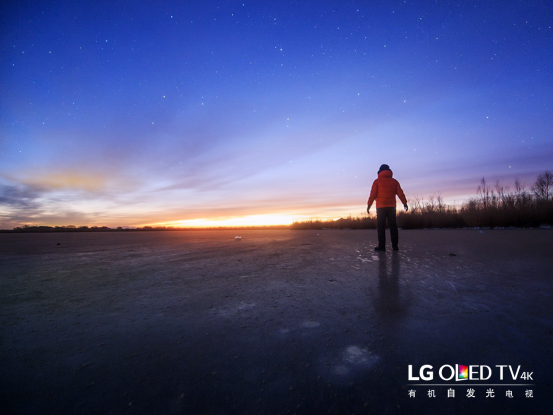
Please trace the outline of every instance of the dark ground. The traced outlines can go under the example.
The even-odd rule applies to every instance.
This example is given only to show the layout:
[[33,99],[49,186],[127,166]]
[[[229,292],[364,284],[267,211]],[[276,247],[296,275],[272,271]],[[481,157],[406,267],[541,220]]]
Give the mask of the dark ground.
[[[431,414],[458,413],[549,414],[553,398],[553,306],[553,231],[547,230],[425,230],[400,232],[400,252],[373,253],[377,231],[328,231],[226,231],[36,234],[0,234],[0,410],[1,414],[84,413],[131,414],[325,414],[382,413]],[[494,369],[493,383],[510,383],[516,386],[474,386],[476,398],[467,398],[467,383],[437,380],[438,367],[446,364],[487,365]],[[408,379],[408,365],[413,365],[415,374],[423,364],[433,364],[437,386],[414,386]],[[495,365],[511,365],[533,373],[531,381],[498,381]],[[494,388],[496,398],[485,398],[487,388]],[[445,396],[449,387],[456,390],[456,398]],[[428,389],[435,389],[436,398],[427,397]],[[416,398],[409,398],[408,390],[416,390]],[[507,390],[514,392],[511,399],[505,396]],[[533,398],[523,396],[530,388]]]

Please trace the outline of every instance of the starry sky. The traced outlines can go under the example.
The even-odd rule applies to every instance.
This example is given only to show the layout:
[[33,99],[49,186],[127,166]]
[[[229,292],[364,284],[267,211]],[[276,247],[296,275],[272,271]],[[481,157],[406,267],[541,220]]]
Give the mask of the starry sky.
[[513,187],[515,177],[530,187],[539,173],[553,169],[553,7],[549,1],[270,1],[28,1],[3,2],[0,20],[0,229],[23,225],[130,226],[156,225],[196,226],[288,223],[297,219],[357,216],[365,210],[370,188],[381,163],[389,164],[409,200],[440,193],[446,202],[459,204],[475,194],[481,178]]

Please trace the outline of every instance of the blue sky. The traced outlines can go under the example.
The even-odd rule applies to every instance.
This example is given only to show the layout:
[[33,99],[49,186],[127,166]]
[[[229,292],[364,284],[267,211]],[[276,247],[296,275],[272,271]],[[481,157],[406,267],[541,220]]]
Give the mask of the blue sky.
[[538,173],[553,169],[552,59],[553,12],[549,2],[489,1],[464,2],[356,1],[212,1],[190,2],[10,1],[1,17],[0,164],[0,229],[23,224],[137,226],[152,224],[235,224],[280,223],[303,218],[334,218],[363,212],[379,164],[388,163],[409,199],[440,193],[449,203],[461,202],[474,194],[481,178],[511,187],[517,177],[530,187]]

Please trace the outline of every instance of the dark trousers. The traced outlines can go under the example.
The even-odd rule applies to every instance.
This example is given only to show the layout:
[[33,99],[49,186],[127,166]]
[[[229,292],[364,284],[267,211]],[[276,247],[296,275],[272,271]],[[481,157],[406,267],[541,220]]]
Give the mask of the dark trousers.
[[385,207],[383,208],[377,208],[377,228],[379,247],[384,248],[386,243],[385,236],[386,219],[388,219],[388,224],[389,224],[392,246],[398,246],[398,229],[396,219],[396,207]]

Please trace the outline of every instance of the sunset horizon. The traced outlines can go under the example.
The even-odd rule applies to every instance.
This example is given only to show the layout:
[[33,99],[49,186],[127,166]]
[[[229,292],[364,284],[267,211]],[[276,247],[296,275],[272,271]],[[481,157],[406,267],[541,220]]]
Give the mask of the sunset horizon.
[[296,220],[327,219],[362,215],[379,165],[387,163],[410,201],[440,194],[447,205],[459,206],[475,195],[481,178],[512,188],[517,177],[529,189],[539,173],[553,168],[553,110],[550,98],[553,86],[548,70],[553,60],[550,46],[553,33],[547,8],[508,1],[492,7],[488,2],[442,7],[400,1],[377,4],[318,2],[285,5],[210,1],[194,4],[107,2],[79,5],[64,1],[55,4],[10,2],[4,9],[2,31],[2,94],[0,98],[0,230],[26,225],[147,226],[169,224],[198,227],[234,224],[288,224]]
[[[105,226],[112,228],[170,227],[191,229],[196,228],[200,229],[211,228],[231,228],[283,226],[290,225],[295,222],[308,221],[333,221],[349,217],[362,217],[367,215],[363,208],[367,207],[361,203],[357,205],[341,206],[334,205],[309,209],[304,206],[297,208],[292,207],[283,211],[287,213],[264,213],[256,214],[247,209],[248,215],[230,215],[226,216],[216,208],[210,217],[197,211],[192,215],[196,216],[188,219],[158,220],[148,220],[142,221],[138,218],[128,218],[121,220],[116,218],[98,219],[90,222],[60,221],[54,218],[42,217],[37,220],[28,220],[24,222],[14,223],[12,227],[5,221],[0,225],[0,229],[7,230],[24,226],[35,227],[41,226],[62,227],[72,226],[81,227],[94,227]],[[454,209],[459,209],[470,200],[477,197],[477,184],[475,184],[473,194],[451,196],[451,192],[436,191],[425,196],[414,195],[413,197],[408,197],[408,203],[412,205],[415,201],[426,202],[433,198],[440,197],[443,204]],[[524,182],[516,177],[511,186],[505,185],[498,180],[487,184],[495,191],[495,186],[500,185],[508,192],[514,189],[514,181],[518,180],[528,194],[532,194],[531,190],[533,182]],[[372,206],[371,213],[372,217],[376,215],[376,208]],[[228,210],[235,211],[239,209],[232,207]],[[401,207],[398,199],[398,213]],[[362,199],[365,203],[368,196],[367,191],[367,198]]]

